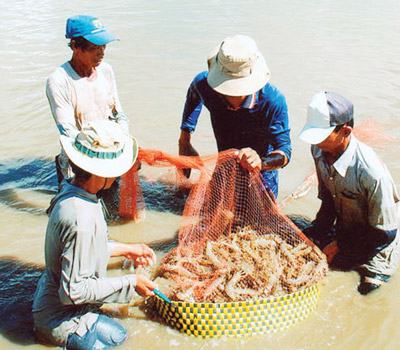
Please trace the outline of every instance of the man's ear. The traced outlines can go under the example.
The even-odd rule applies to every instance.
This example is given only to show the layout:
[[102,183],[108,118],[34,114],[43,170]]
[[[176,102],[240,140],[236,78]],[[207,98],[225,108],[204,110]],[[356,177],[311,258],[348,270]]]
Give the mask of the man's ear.
[[71,40],[69,44],[69,45],[71,49],[72,50],[76,49],[76,44],[75,40]]

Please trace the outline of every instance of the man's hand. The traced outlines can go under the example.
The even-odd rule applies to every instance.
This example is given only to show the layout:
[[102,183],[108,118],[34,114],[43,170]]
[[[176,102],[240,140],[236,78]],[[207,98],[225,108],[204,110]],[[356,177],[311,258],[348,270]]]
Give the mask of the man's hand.
[[128,259],[133,261],[135,268],[140,267],[151,266],[155,264],[156,260],[156,256],[154,252],[151,248],[144,244],[127,244],[127,249],[123,255]]
[[[196,150],[192,145],[190,141],[191,140],[191,136],[189,132],[184,130],[182,130],[180,135],[179,142],[179,155],[190,156],[199,156],[199,154]],[[190,177],[191,169],[183,169],[183,171],[184,175],[188,178]]]
[[157,287],[155,283],[147,278],[147,277],[138,274],[137,276],[136,274],[136,285],[135,289],[137,293],[143,297],[147,297],[155,295],[154,294],[153,290]]
[[329,265],[339,251],[339,249],[336,241],[334,241],[330,243],[323,249],[323,253],[327,256],[327,261]]
[[256,171],[257,170],[261,170],[261,166],[262,164],[261,159],[255,150],[254,150],[250,148],[242,148],[236,153],[238,161],[242,167],[250,172]]
[[276,150],[270,153],[265,157],[262,160],[262,170],[266,170],[269,171],[281,168],[285,166],[288,162],[288,158],[286,156],[282,151]]

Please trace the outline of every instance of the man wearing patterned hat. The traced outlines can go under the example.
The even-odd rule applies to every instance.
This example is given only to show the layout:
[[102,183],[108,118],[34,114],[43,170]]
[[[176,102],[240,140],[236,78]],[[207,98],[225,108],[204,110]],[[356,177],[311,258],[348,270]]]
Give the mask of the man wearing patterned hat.
[[74,178],[62,181],[60,191],[51,202],[45,241],[45,269],[37,285],[32,308],[35,332],[41,342],[64,346],[68,349],[84,350],[89,349],[108,349],[123,343],[127,336],[127,332],[121,324],[109,316],[102,314],[100,307],[105,303],[129,303],[137,293],[144,297],[153,295],[156,284],[144,276],[131,273],[113,277],[107,276],[107,265],[109,257],[122,256],[132,261],[135,267],[153,265],[156,261],[155,251],[143,244],[124,243],[108,240],[108,231],[102,208],[97,195],[99,191],[110,188],[117,177],[121,176],[131,168],[137,158],[138,146],[135,139],[127,135],[118,124],[107,120],[97,120],[86,124],[73,138],[61,134],[60,142],[74,172]]
[[278,192],[278,169],[286,166],[290,159],[291,153],[291,146],[287,107],[285,99],[278,89],[270,83],[270,73],[263,57],[252,38],[242,35],[235,35],[224,40],[216,53],[212,54],[208,61],[209,68],[208,72],[201,72],[193,80],[188,90],[181,125],[181,132],[179,140],[179,154],[184,155],[199,155],[191,143],[191,135],[195,129],[203,104],[209,110],[213,129],[217,144],[218,151],[234,148],[238,150],[238,159],[243,167],[250,171],[260,168],[264,184],[277,198]]

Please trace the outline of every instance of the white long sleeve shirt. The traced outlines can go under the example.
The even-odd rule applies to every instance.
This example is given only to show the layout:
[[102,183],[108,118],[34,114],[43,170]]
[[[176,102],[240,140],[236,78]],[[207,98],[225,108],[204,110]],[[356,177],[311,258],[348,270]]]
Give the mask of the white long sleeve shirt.
[[[94,74],[90,77],[82,77],[78,75],[69,62],[67,62],[60,66],[49,76],[46,86],[46,93],[52,114],[60,134],[74,138],[85,124],[94,120],[112,119],[119,123],[127,134],[129,133],[128,119],[123,112],[118,95],[114,73],[112,67],[103,61],[96,69]],[[64,177],[68,177],[72,174],[68,168],[68,160],[65,154],[61,152],[60,164]]]

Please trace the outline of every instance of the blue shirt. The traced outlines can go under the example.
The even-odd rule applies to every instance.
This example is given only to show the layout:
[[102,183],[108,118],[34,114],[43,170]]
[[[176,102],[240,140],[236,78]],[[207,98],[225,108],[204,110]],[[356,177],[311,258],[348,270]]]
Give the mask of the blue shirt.
[[[248,96],[240,108],[235,110],[231,108],[222,95],[211,88],[207,82],[208,71],[198,73],[192,82],[188,90],[180,129],[190,132],[194,131],[203,105],[209,110],[213,129],[219,152],[231,148],[239,149],[249,147],[255,150],[261,158],[266,157],[271,151],[278,150],[282,151],[290,161],[291,153],[290,128],[289,127],[287,106],[285,98],[276,87],[268,83],[253,96]],[[274,193],[276,198],[278,194],[278,171],[262,171],[264,184]]]

